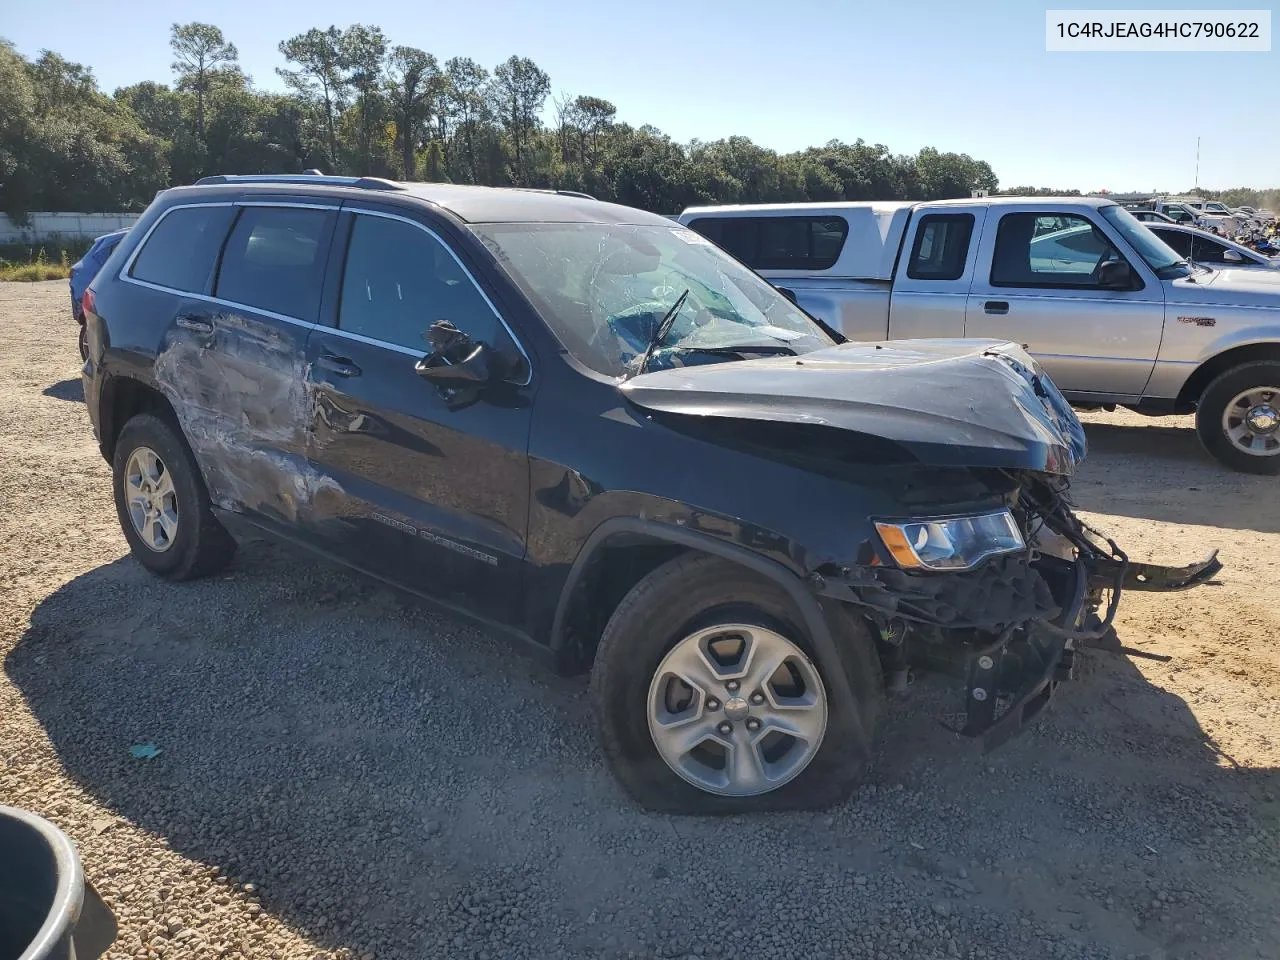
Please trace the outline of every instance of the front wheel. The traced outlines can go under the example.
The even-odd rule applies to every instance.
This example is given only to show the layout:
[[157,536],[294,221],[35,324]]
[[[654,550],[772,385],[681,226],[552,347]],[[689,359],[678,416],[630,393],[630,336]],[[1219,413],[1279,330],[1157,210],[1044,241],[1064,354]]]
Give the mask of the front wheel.
[[1260,474],[1280,474],[1280,361],[1258,361],[1234,367],[1221,374],[1210,383],[1199,400],[1196,413],[1197,432],[1204,447],[1219,460],[1235,470]]
[[678,557],[641,580],[619,604],[603,633],[591,677],[591,694],[604,754],[615,775],[634,799],[650,809],[685,813],[721,813],[828,806],[844,798],[856,784],[869,757],[872,734],[882,692],[882,673],[871,636],[864,628],[844,629],[838,639],[855,701],[852,711],[830,696],[831,685],[811,655],[811,644],[782,589],[738,566],[708,555]]

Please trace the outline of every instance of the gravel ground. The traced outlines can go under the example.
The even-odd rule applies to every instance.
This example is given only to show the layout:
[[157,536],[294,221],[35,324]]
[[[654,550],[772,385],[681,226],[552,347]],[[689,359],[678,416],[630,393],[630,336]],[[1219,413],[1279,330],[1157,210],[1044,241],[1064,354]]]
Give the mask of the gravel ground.
[[[1280,957],[1280,653],[1280,521],[1273,480],[1230,474],[1201,455],[1187,423],[1118,414],[1087,417],[1093,453],[1075,488],[1087,515],[1139,557],[1181,563],[1220,547],[1226,567],[1219,585],[1182,596],[1128,596],[1117,621],[1123,642],[1174,655],[1168,664],[1091,655],[1049,715],[1026,735],[985,758],[936,723],[955,700],[928,679],[888,718],[870,777],[856,800],[824,813],[699,820],[650,815],[633,808],[602,767],[590,727],[583,681],[554,678],[487,633],[258,542],[246,545],[228,574],[195,584],[163,585],[128,558],[83,408],[65,283],[0,286],[0,801],[30,808],[67,829],[121,928],[111,957],[427,958],[614,957],[1213,958]],[[154,742],[159,756],[134,760],[131,745]]]

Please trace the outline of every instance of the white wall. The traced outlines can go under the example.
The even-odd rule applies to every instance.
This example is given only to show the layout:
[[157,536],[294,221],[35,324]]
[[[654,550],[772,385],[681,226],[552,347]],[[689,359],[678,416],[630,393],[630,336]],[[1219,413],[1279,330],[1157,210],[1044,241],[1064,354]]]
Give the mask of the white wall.
[[19,227],[6,215],[0,213],[0,244],[41,242],[47,239],[60,237],[68,239],[91,239],[132,225],[140,215],[132,213],[63,213],[35,212],[30,215],[28,227]]

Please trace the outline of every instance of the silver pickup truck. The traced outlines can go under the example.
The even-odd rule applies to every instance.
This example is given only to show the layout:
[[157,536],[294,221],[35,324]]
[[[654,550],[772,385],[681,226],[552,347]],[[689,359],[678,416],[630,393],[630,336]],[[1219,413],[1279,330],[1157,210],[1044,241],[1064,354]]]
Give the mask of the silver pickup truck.
[[1120,206],[1103,198],[993,198],[977,200],[688,207],[677,220],[718,244],[782,289],[807,311],[852,340],[955,337],[1014,340],[1033,354],[1072,403],[1082,408],[1126,406],[1151,415],[1195,413],[1199,438],[1210,453],[1237,471],[1280,474],[1280,272],[1213,269],[1187,262]]

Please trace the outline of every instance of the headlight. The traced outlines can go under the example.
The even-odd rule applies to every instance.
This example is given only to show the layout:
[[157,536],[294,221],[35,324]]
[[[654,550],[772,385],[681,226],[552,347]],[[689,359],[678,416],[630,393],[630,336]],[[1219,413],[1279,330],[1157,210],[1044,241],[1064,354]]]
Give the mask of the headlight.
[[988,557],[1017,552],[1025,548],[1024,540],[1009,509],[979,515],[916,521],[878,521],[875,526],[885,546],[899,566],[905,569],[925,569],[943,571],[968,570]]

